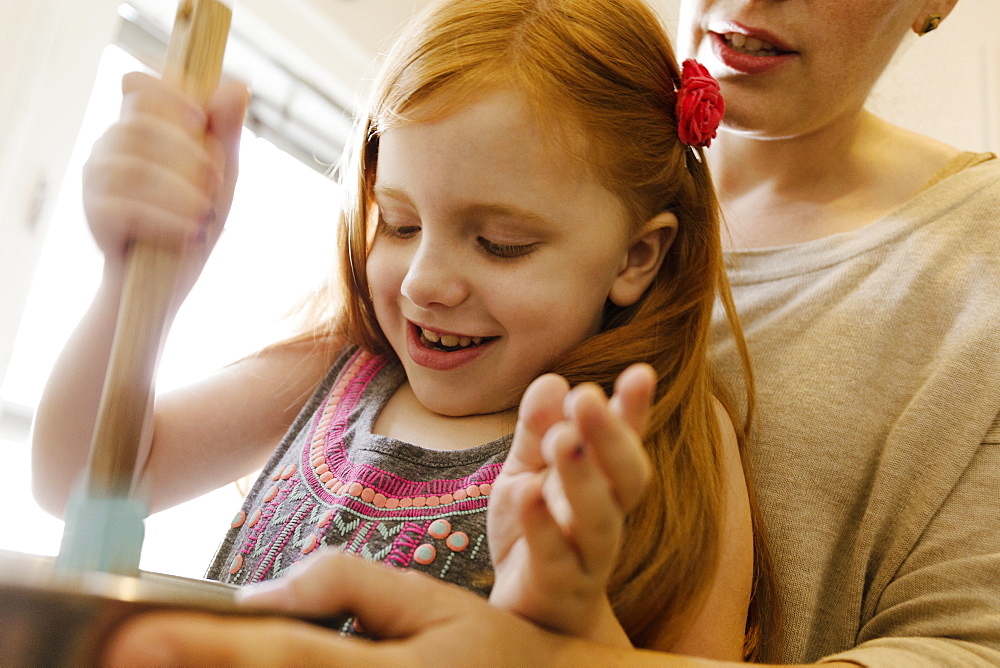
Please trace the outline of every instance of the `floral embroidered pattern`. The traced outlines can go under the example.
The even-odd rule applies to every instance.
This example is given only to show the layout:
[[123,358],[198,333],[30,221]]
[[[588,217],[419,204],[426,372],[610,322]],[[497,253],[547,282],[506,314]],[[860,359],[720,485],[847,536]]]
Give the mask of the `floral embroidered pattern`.
[[295,442],[301,446],[289,450],[255,485],[255,493],[233,520],[232,531],[239,532],[228,562],[228,581],[241,585],[279,576],[285,568],[325,544],[395,566],[419,569],[487,594],[491,575],[485,532],[485,512],[494,481],[502,466],[502,456],[473,467],[466,476],[452,479],[411,480],[387,468],[352,460],[345,445],[345,435],[370,383],[388,363],[382,358],[357,350],[346,363],[333,386]]

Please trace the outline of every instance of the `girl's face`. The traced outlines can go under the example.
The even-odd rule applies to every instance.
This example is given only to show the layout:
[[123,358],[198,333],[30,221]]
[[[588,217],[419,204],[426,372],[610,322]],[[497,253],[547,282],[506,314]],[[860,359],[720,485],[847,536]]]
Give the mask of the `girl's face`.
[[603,308],[626,257],[627,240],[624,210],[617,198],[596,181],[594,174],[550,137],[552,130],[540,125],[517,92],[499,90],[438,120],[405,124],[381,134],[374,191],[379,223],[366,267],[378,323],[405,368],[410,386],[423,405],[435,413],[452,416],[494,413],[516,406],[524,387],[562,355],[599,330]]
[[679,35],[679,52],[700,60],[721,83],[726,105],[725,129],[763,137],[800,136],[856,115],[908,29],[923,10],[924,0],[682,0]]

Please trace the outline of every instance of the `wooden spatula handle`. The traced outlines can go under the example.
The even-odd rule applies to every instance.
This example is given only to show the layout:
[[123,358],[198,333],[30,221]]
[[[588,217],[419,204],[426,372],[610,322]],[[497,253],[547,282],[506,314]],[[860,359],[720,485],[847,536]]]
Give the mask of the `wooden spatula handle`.
[[[130,247],[126,261],[126,273],[111,354],[90,453],[88,487],[90,494],[125,497],[129,494],[142,430],[152,395],[153,379],[164,335],[164,327],[179,267],[179,257],[176,252],[143,243],[135,243]],[[218,0],[181,0],[164,64],[163,78],[178,86],[204,104],[218,86],[232,11]]]

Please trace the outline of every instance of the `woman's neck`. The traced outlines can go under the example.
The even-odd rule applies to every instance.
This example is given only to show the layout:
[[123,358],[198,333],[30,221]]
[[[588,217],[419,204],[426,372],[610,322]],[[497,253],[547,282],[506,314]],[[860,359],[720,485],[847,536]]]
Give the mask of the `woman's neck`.
[[707,152],[719,193],[731,248],[756,248],[794,244],[860,228],[884,216],[914,195],[957,151],[945,145],[894,126],[864,111],[856,116],[807,135],[783,139],[760,139],[723,131]]

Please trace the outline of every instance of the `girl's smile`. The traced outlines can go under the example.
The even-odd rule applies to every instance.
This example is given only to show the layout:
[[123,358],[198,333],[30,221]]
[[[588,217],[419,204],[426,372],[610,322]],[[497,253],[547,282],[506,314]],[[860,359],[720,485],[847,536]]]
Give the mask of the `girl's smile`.
[[448,334],[427,328],[419,327],[420,331],[420,340],[421,344],[427,347],[451,352],[457,349],[465,349],[473,345],[478,346],[483,343],[485,337],[477,336],[468,336],[457,334]]
[[407,353],[416,364],[434,370],[444,371],[457,368],[476,359],[489,349],[490,345],[496,341],[498,337],[469,336],[444,333],[410,323],[406,336]]

